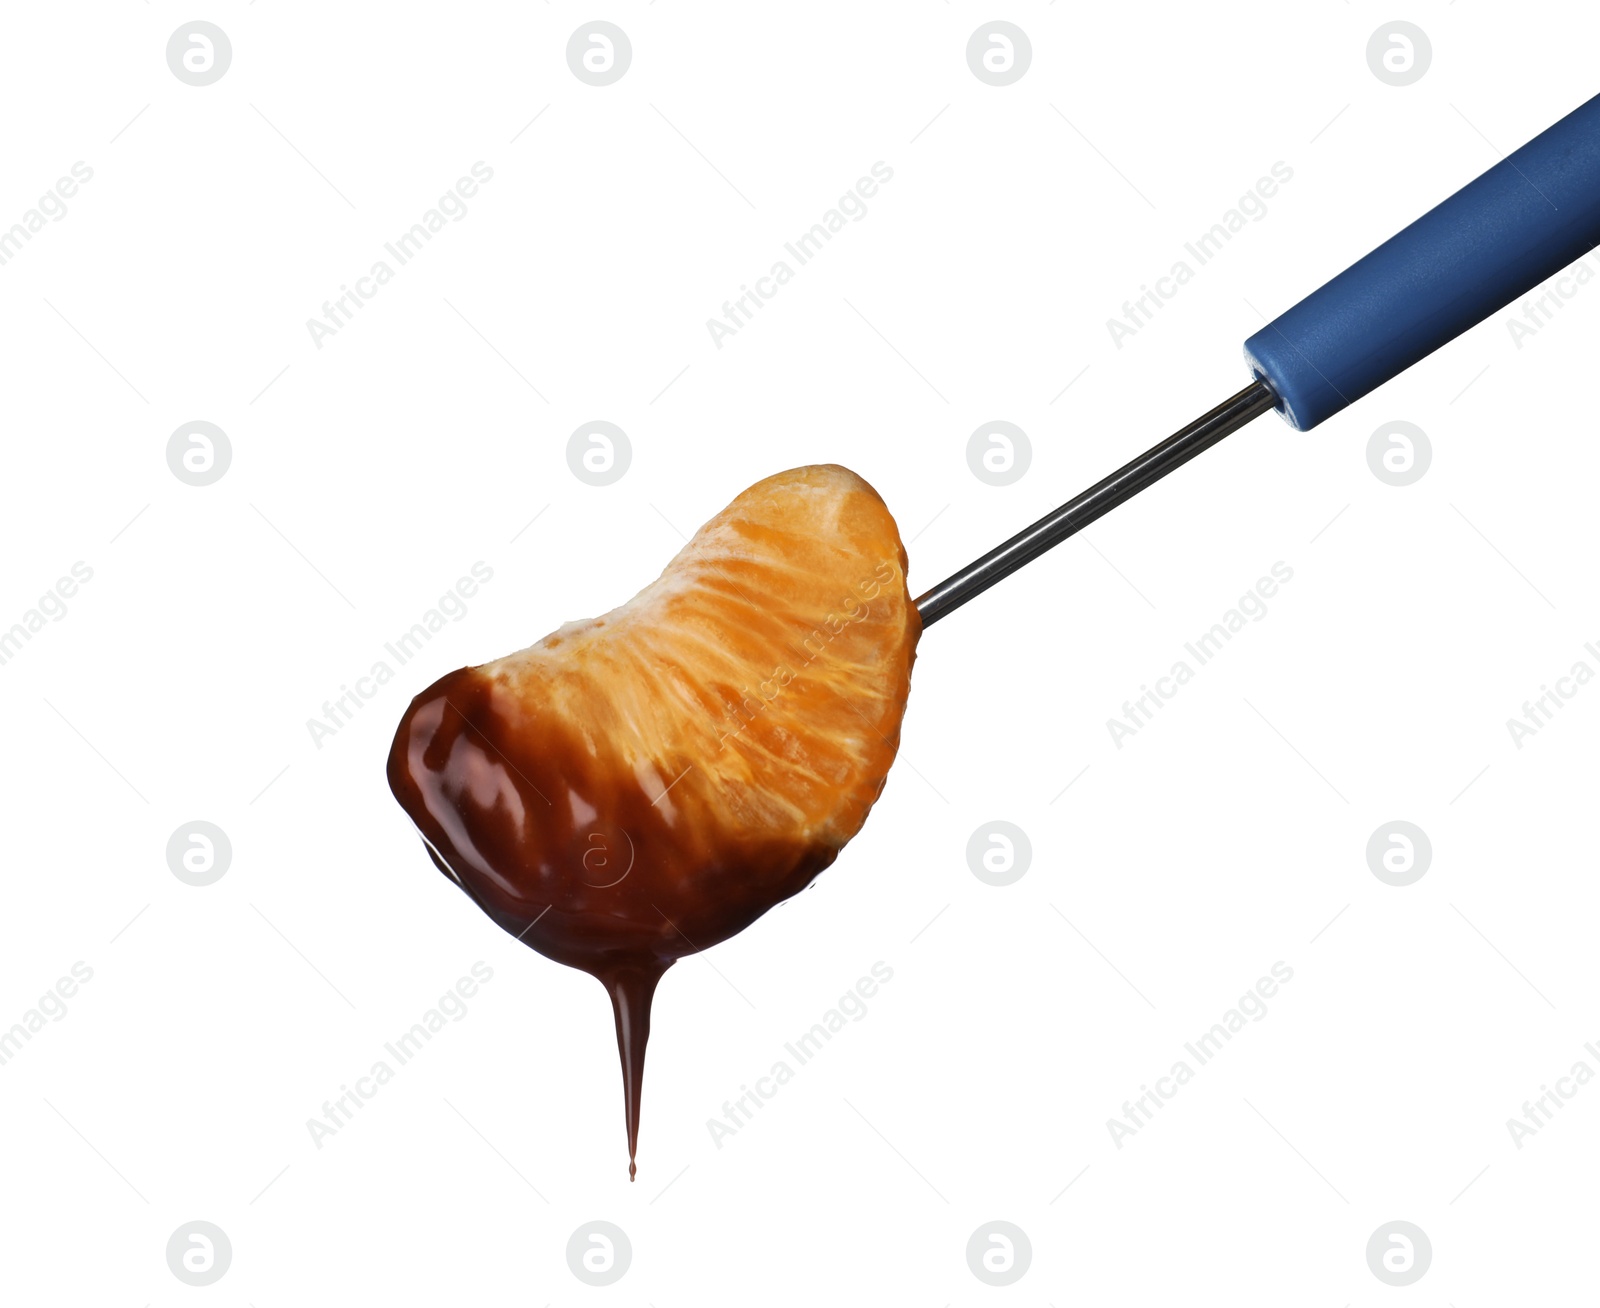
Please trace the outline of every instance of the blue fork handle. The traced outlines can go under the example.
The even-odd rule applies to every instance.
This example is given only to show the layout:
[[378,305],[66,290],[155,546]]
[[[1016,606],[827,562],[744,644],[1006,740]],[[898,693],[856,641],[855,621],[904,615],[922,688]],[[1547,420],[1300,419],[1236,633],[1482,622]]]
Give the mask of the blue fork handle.
[[1248,338],[1244,348],[1249,367],[1277,394],[1279,410],[1296,430],[1309,430],[1600,245],[1600,96],[1595,96]]

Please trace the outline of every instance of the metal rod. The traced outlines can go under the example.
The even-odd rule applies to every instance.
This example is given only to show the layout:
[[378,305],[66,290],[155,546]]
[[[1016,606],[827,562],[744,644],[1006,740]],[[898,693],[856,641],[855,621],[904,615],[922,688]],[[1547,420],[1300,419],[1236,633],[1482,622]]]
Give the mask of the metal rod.
[[1264,382],[1257,380],[1207,413],[916,599],[924,629],[1113,509],[1276,405],[1277,397]]

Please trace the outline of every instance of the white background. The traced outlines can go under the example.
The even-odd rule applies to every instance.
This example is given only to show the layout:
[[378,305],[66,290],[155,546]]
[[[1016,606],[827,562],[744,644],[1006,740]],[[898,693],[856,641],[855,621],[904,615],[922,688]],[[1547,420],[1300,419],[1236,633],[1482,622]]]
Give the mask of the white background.
[[[0,225],[16,222],[80,159],[94,178],[0,270],[6,469],[0,626],[9,626],[80,559],[94,578],[0,670],[10,858],[0,957],[0,1026],[9,1026],[80,959],[94,978],[0,1070],[6,1131],[0,1296],[24,1304],[561,1303],[1153,1303],[1502,1304],[1590,1296],[1600,1086],[1587,1085],[1519,1151],[1505,1124],[1600,1040],[1592,802],[1600,689],[1586,688],[1519,751],[1505,723],[1600,641],[1591,511],[1600,461],[1590,401],[1600,290],[1586,288],[1519,350],[1502,312],[1310,435],[1268,417],[928,633],[920,652],[899,764],[866,829],[815,888],[662,983],[650,1056],[638,1184],[627,1184],[614,1039],[603,989],[497,933],[432,867],[382,777],[393,724],[416,689],[627,598],[738,489],[796,463],[844,461],[878,487],[903,528],[915,594],[1243,384],[1239,345],[1262,322],[1592,94],[1600,14],[1580,4],[1043,5],[574,6],[155,4],[10,7],[0,62],[6,146]],[[449,1028],[319,1150],[305,1126],[478,959],[495,975]],[[868,1009],[719,1150],[705,1125],[879,959],[895,971]],[[1267,210],[1119,350],[1105,324],[1279,160],[1294,170]],[[1279,560],[1295,572],[1268,608],[1120,750],[1105,725]],[[1280,959],[1293,982],[1137,1136],[1112,1144],[1111,1119]],[[337,335],[315,346],[305,324],[481,159],[494,180]],[[720,351],[705,324],[880,159],[895,178]],[[319,749],[306,726],[477,560],[495,576],[440,636]],[[633,64],[614,86],[588,87],[567,69],[567,37],[592,16],[627,30]],[[233,1265],[210,1289],[182,1286],[166,1266],[168,1235],[197,1218],[229,1234]],[[594,489],[567,470],[567,437],[594,418],[627,431],[634,461],[619,483]],[[964,855],[974,828],[998,817],[1030,834],[1032,866],[1009,888],[980,883]],[[198,889],[168,871],[167,837],[192,818],[221,825],[234,846],[227,875]],[[603,1291],[567,1270],[567,1237],[596,1217],[628,1232],[633,1266]],[[227,475],[196,489],[167,470],[168,436],[193,419],[219,424],[233,447]],[[1395,489],[1368,470],[1367,439],[1391,419],[1422,426],[1434,449],[1425,477]],[[1002,1292],[967,1270],[967,1237],[994,1218],[1029,1234],[1031,1268]],[[1367,1237],[1395,1218],[1429,1233],[1433,1266],[1403,1291],[1368,1270]],[[1432,68],[1401,89],[1368,70],[1368,36],[1397,16],[1428,31]],[[199,16],[232,38],[228,73],[199,89],[168,71],[168,35]],[[1029,33],[1032,67],[1001,89],[968,71],[966,40],[991,17]],[[1428,874],[1396,889],[1368,870],[1368,836],[1398,817],[1432,837]],[[968,471],[967,437],[995,418],[1029,433],[1032,467],[1004,489]]]

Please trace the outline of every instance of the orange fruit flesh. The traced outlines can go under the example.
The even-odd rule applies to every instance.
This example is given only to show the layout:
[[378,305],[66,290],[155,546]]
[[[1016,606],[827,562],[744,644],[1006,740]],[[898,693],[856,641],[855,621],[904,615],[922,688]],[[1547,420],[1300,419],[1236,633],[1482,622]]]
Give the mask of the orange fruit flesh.
[[865,822],[895,758],[920,623],[906,586],[904,550],[887,507],[867,482],[840,466],[794,468],[759,482],[703,526],[654,583],[604,617],[570,623],[519,653],[451,674],[417,697],[398,730],[389,764],[390,784],[441,864],[501,926],[555,959],[593,971],[636,964],[656,968],[726,938],[811,882]]

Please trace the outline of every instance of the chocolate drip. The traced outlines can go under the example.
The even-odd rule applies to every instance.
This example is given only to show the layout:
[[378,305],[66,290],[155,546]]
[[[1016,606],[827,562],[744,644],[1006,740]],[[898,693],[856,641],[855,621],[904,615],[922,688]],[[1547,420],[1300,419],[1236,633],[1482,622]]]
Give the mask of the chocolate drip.
[[637,1177],[636,1157],[645,1056],[650,1029],[652,999],[658,982],[668,965],[657,967],[619,966],[597,974],[611,996],[624,1086],[625,1116],[628,1142],[630,1182]]
[[598,977],[612,999],[623,1078],[631,1176],[635,1174],[645,1053],[654,989],[674,960],[721,943],[814,881],[867,819],[895,756],[921,622],[905,585],[906,556],[888,508],[864,480],[835,464],[779,472],[749,488],[704,526],[651,586],[606,615],[568,624],[515,654],[450,673],[414,698],[399,725],[388,759],[388,783],[438,865],[501,928],[540,954]]
[[724,940],[806,885],[833,860],[836,850],[800,847],[788,841],[750,842],[737,850],[737,862],[710,849],[633,776],[577,750],[560,750],[561,741],[529,736],[478,669],[451,673],[414,699],[396,735],[387,766],[391,790],[422,833],[433,862],[505,931],[545,956],[598,977],[612,999],[622,1070],[631,1177],[635,1173],[645,1052],[655,985],[676,959]]

